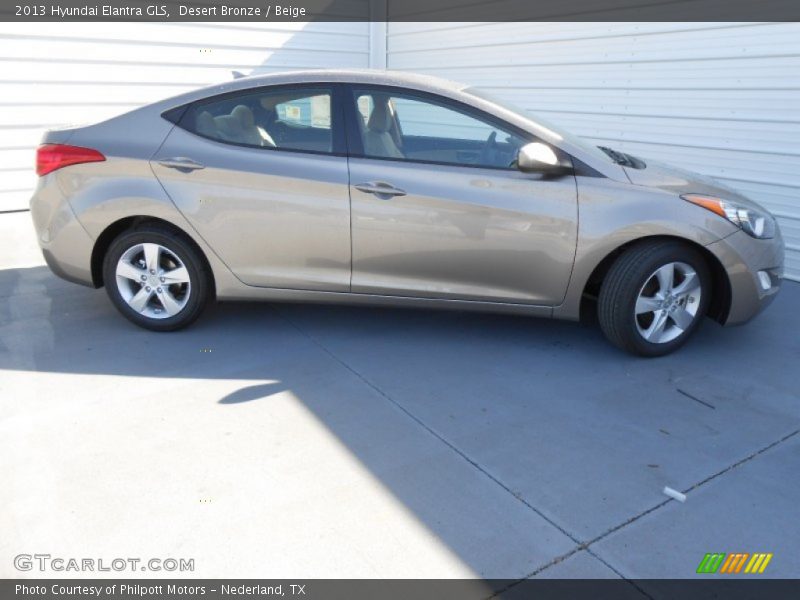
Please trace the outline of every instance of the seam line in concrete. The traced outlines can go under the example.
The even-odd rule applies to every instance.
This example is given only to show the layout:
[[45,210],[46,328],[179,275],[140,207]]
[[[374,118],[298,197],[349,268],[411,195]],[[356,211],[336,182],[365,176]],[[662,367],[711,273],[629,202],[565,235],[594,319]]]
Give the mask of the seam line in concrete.
[[[569,552],[554,559],[547,564],[531,573],[526,577],[511,584],[504,589],[508,589],[529,578],[559,563],[584,549],[625,580],[650,599],[650,596],[644,590],[623,575],[589,547],[647,515],[674,501],[670,498],[663,501],[600,534],[591,540],[580,545]],[[800,430],[796,430],[765,446],[745,457],[684,490],[687,493],[698,488],[752,460],[762,454],[789,440],[800,433]]]
[[777,440],[724,469],[706,478],[686,489],[683,493],[686,494],[691,491],[702,486],[715,479],[768,451],[797,435],[800,434],[800,429],[798,429]]
[[656,600],[634,581],[626,577],[618,570],[598,554],[588,547],[586,549],[588,554],[592,556],[603,564],[623,580],[625,581],[645,597],[651,600]]
[[633,581],[627,578],[615,568],[589,548],[578,545],[570,551],[560,556],[553,559],[546,564],[538,568],[523,578],[515,581],[488,597],[488,600],[499,597],[502,594],[523,582],[581,552],[585,551],[608,568],[622,580],[630,585],[645,597],[650,600],[654,600],[654,598]]

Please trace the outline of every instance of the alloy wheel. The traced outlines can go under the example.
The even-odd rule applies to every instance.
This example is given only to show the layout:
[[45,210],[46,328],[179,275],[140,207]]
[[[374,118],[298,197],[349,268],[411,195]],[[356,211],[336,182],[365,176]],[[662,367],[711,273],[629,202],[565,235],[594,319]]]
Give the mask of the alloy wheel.
[[638,295],[635,306],[635,320],[639,334],[650,343],[659,344],[667,343],[677,338],[692,325],[697,318],[702,292],[700,277],[691,266],[683,262],[670,262],[660,267],[647,278]]
[[116,266],[116,282],[120,295],[130,308],[144,316],[155,319],[164,319],[172,317],[181,312],[187,304],[191,294],[191,282],[188,270],[181,259],[167,247],[154,243],[140,243],[131,247],[120,256]]

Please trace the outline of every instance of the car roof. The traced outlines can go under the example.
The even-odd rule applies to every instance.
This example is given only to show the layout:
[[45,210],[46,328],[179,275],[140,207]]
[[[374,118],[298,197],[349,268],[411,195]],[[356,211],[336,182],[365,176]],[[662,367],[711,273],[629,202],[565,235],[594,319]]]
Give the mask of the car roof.
[[352,83],[370,85],[381,85],[394,86],[440,94],[447,96],[453,96],[467,87],[463,84],[432,76],[401,72],[367,69],[317,69],[313,70],[288,71],[269,74],[240,77],[226,82],[197,89],[156,103],[150,106],[163,110],[217,95],[261,86],[312,83]]
[[422,89],[428,88],[438,91],[458,91],[466,88],[464,84],[433,76],[398,71],[367,69],[313,69],[315,70],[292,71],[271,74],[242,77],[236,81],[247,82],[251,85],[270,85],[282,83],[325,82],[360,83],[374,85],[389,85]]

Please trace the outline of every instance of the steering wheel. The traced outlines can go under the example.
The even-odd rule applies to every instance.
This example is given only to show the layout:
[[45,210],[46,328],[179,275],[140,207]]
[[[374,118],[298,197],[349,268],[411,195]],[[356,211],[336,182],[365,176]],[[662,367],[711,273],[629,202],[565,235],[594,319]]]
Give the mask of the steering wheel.
[[499,150],[496,142],[497,132],[492,130],[486,141],[481,152],[480,159],[480,163],[483,165],[494,165],[498,164],[499,154]]

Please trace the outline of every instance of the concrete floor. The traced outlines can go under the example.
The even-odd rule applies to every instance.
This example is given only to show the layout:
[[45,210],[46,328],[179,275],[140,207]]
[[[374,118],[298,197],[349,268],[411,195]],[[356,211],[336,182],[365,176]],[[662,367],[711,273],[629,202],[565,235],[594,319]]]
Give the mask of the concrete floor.
[[[692,577],[705,552],[774,552],[766,577],[800,577],[800,385],[799,285],[791,282],[767,312],[745,327],[724,329],[708,321],[692,342],[676,355],[656,360],[634,359],[612,348],[593,326],[506,316],[298,305],[224,304],[213,308],[189,331],[158,335],[135,328],[115,312],[104,293],[57,280],[42,264],[26,213],[0,216],[0,522],[0,577],[17,577],[11,558],[21,552],[67,557],[194,557],[197,577],[476,577]],[[687,493],[683,504],[661,494],[665,485]]]

